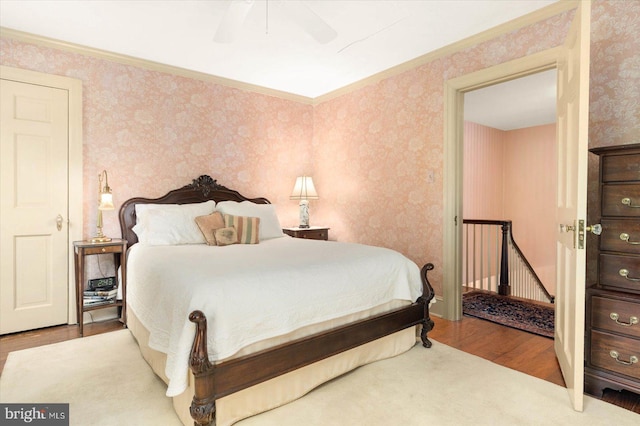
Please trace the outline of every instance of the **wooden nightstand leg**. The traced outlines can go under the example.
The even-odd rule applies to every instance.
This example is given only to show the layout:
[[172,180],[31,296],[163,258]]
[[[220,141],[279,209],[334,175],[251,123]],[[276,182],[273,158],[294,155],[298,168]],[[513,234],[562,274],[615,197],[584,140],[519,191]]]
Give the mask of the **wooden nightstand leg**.
[[76,295],[77,319],[79,327],[79,333],[81,338],[83,335],[83,298],[84,276],[84,256],[81,248],[78,248],[75,254],[76,258],[75,260],[76,270]]

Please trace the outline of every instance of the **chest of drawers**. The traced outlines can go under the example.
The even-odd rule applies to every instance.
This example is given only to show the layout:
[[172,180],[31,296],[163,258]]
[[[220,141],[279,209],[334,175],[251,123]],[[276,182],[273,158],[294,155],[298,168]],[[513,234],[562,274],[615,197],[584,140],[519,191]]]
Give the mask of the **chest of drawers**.
[[600,168],[599,187],[601,203],[601,218],[602,232],[600,236],[598,254],[598,278],[596,283],[587,289],[585,364],[585,392],[601,398],[604,389],[625,390],[640,393],[640,144],[617,146],[590,150],[600,157]]

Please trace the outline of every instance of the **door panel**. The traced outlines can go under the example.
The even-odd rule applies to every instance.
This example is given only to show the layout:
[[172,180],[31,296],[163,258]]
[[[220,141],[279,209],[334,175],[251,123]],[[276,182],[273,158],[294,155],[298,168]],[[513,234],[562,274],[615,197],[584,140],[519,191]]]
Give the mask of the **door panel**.
[[557,217],[558,221],[557,260],[557,286],[555,328],[555,350],[574,410],[583,411],[584,367],[585,280],[586,252],[578,247],[578,233],[579,221],[586,218],[588,132],[589,59],[590,37],[590,1],[579,2],[574,19],[558,63],[558,122],[557,126],[558,164]]
[[23,83],[2,79],[0,83],[1,158],[2,178],[0,182],[0,219],[2,232],[0,238],[1,261],[0,288],[1,301],[0,330],[2,334],[64,323],[68,322],[68,231],[67,227],[68,209],[68,183],[69,103],[67,90]]

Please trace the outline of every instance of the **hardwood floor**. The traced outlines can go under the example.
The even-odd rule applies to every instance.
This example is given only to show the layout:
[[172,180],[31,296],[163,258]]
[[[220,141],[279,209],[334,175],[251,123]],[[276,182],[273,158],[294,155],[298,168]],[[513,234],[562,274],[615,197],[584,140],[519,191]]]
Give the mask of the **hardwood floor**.
[[[4,367],[7,357],[10,352],[71,340],[80,337],[78,325],[64,325],[33,330],[21,333],[15,333],[0,336],[0,375]],[[118,319],[84,325],[84,336],[88,336],[122,329],[123,325]]]
[[561,386],[565,385],[554,351],[554,340],[472,317],[465,317],[460,321],[450,321],[434,317],[435,327],[428,335],[434,340],[501,365],[539,378]]
[[[460,321],[448,321],[434,316],[435,328],[429,333],[429,337],[439,342],[504,366],[564,387],[565,383],[554,351],[554,340],[471,317],[465,317]],[[640,414],[640,395],[625,391],[621,392],[608,389],[604,392],[603,400]]]
[[[455,322],[433,317],[435,328],[429,333],[429,337],[439,342],[504,366],[539,378],[561,386],[565,386],[555,355],[553,346],[554,340],[471,317],[465,317],[460,321]],[[9,352],[79,338],[79,327],[66,325],[1,336],[0,337],[0,375],[3,369]],[[635,394],[612,392],[606,392],[602,399],[640,414],[640,396]],[[93,324],[85,324],[84,329],[85,336],[103,333],[121,329],[122,325],[117,319]]]

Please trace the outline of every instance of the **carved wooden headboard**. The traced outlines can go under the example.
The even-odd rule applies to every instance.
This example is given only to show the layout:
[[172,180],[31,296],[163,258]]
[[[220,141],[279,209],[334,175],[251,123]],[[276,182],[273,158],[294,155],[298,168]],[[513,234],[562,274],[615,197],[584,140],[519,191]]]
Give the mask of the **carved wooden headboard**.
[[198,203],[213,200],[217,202],[224,201],[250,201],[259,204],[271,204],[266,198],[248,198],[242,195],[238,192],[218,184],[216,180],[207,175],[202,175],[189,184],[177,189],[169,191],[166,195],[155,199],[138,197],[129,199],[122,204],[119,213],[120,226],[122,234],[122,238],[128,240],[128,248],[138,242],[137,236],[132,229],[136,223],[136,213],[135,208],[136,204],[181,204]]

